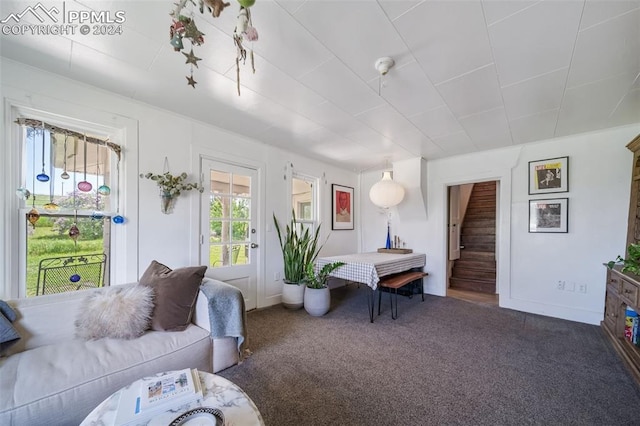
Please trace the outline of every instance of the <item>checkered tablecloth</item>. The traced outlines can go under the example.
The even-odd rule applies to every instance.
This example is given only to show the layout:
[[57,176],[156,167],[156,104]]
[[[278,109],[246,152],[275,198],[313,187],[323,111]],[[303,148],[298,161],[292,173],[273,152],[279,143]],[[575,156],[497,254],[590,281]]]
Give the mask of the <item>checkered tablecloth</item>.
[[317,267],[319,268],[328,263],[341,261],[347,263],[330,274],[331,276],[351,281],[363,283],[375,290],[381,277],[409,270],[413,268],[423,268],[426,263],[426,255],[418,253],[400,254],[370,252],[368,253],[362,253],[318,258],[316,262]]

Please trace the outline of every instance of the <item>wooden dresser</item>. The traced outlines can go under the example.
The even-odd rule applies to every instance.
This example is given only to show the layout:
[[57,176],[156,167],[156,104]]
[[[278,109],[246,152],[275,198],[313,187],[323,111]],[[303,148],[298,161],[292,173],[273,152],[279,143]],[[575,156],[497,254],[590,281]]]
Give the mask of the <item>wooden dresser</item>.
[[[635,275],[620,272],[621,267],[617,266],[612,270],[607,270],[607,278],[604,320],[601,324],[603,329],[612,342],[614,349],[618,352],[629,368],[636,381],[640,384],[640,347],[634,345],[626,339],[624,335],[626,312],[627,305],[640,314],[640,277]],[[634,153],[627,237],[627,247],[632,243],[638,243],[640,239],[640,134],[626,146]]]

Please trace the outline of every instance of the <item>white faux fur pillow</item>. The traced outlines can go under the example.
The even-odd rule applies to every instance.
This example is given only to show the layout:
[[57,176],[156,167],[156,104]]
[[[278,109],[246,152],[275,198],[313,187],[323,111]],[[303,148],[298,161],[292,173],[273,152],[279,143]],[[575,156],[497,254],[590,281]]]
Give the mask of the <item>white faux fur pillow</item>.
[[75,322],[77,337],[88,340],[106,337],[128,339],[139,337],[149,326],[151,315],[154,305],[153,300],[154,294],[153,289],[143,286],[138,285],[124,288],[116,286],[108,288],[98,292],[94,292],[86,297],[81,311],[78,315]]

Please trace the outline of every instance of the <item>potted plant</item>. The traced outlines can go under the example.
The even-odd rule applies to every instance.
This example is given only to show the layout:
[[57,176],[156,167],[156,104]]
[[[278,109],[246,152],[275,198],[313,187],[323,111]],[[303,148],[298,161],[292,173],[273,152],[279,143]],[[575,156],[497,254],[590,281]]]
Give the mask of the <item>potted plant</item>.
[[345,264],[344,262],[335,262],[326,264],[316,274],[316,269],[313,263],[307,263],[304,281],[306,288],[304,295],[304,308],[311,316],[321,316],[327,313],[330,307],[330,291],[327,283],[330,273]]
[[631,243],[627,249],[628,257],[624,258],[618,255],[615,261],[608,261],[607,266],[611,269],[617,264],[622,264],[621,272],[628,272],[636,275],[640,275],[640,244]]
[[140,174],[140,178],[146,178],[156,182],[160,189],[161,205],[161,209],[162,213],[168,214],[172,213],[178,196],[184,191],[195,189],[202,193],[205,188],[196,183],[188,183],[184,182],[187,177],[186,173],[174,176],[168,172],[161,174],[154,174],[152,173]]
[[284,282],[282,294],[282,300],[284,307],[292,309],[298,309],[303,307],[305,286],[303,282],[306,267],[309,263],[313,264],[322,246],[318,246],[318,241],[320,228],[320,224],[313,234],[308,228],[303,229],[302,224],[297,223],[294,211],[290,222],[282,232],[274,213],[273,218],[283,256],[284,266]]

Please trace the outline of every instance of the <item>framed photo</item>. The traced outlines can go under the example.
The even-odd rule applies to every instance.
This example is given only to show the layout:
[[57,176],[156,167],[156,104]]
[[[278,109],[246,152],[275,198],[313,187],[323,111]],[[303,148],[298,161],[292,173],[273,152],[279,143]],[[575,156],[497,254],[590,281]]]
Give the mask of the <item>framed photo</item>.
[[568,198],[557,198],[555,199],[541,199],[529,201],[529,233],[568,233]]
[[560,157],[545,160],[529,161],[529,195],[551,193],[568,192],[568,169],[569,157]]
[[354,230],[354,192],[353,188],[335,184],[332,184],[332,230]]

